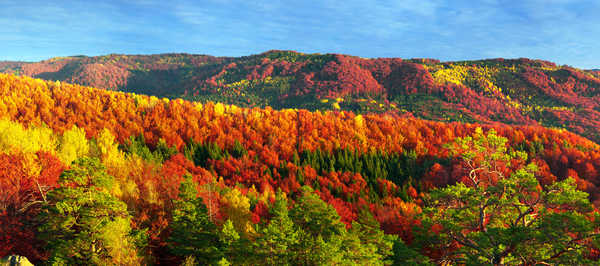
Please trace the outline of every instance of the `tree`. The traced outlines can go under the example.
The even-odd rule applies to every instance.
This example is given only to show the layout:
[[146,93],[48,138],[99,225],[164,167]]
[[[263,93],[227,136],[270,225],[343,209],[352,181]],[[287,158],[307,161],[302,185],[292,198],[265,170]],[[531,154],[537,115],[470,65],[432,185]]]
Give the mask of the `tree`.
[[380,228],[380,224],[373,216],[368,209],[362,209],[359,213],[358,219],[352,222],[352,226],[348,233],[351,241],[344,241],[347,243],[343,246],[347,250],[348,256],[352,261],[359,261],[363,264],[370,265],[376,265],[384,263],[388,263],[387,259],[393,255],[393,250],[394,240],[398,237],[394,235],[386,235]]
[[[223,225],[219,235],[222,244],[221,249],[223,256],[217,264],[221,264],[225,261],[229,263],[233,263],[235,265],[253,265],[259,263],[254,260],[254,248],[249,239],[242,236],[237,232],[233,223],[229,218]],[[259,261],[263,261],[264,258],[260,258]]]
[[339,216],[333,207],[329,205],[319,198],[310,187],[304,186],[300,197],[290,212],[290,216],[294,222],[301,230],[299,236],[300,241],[297,247],[296,261],[302,264],[308,265],[321,264],[335,264],[341,262],[343,255],[341,251],[342,240],[346,232],[345,226],[340,220]]
[[89,146],[84,129],[73,126],[71,129],[64,132],[61,138],[58,152],[58,156],[65,164],[69,165],[73,161],[80,157],[88,155],[89,150]]
[[43,223],[40,228],[40,238],[47,243],[46,247],[51,253],[49,263],[58,265],[69,264],[105,265],[114,264],[134,264],[141,263],[136,250],[143,247],[142,232],[135,232],[130,228],[131,216],[127,213],[127,205],[109,193],[114,187],[114,178],[104,172],[104,166],[96,159],[82,158],[74,161],[72,169],[64,171],[61,175],[59,181],[60,187],[47,193],[48,203],[40,214],[40,218]]
[[421,266],[430,265],[435,265],[431,263],[429,258],[423,255],[416,250],[406,245],[401,238],[397,238],[393,244],[393,254],[391,258],[392,262],[392,265],[396,266],[409,265],[417,265]]
[[250,204],[250,200],[247,196],[242,194],[239,189],[233,188],[226,192],[223,196],[222,200],[223,206],[221,210],[233,224],[236,230],[241,236],[246,237],[252,235],[254,231],[251,220]]
[[387,256],[390,255],[391,243],[391,237],[385,237],[381,231],[377,222],[366,215],[358,222],[354,222],[351,230],[347,230],[345,224],[341,222],[340,217],[332,206],[323,201],[311,188],[304,186],[302,190],[302,194],[290,212],[290,216],[298,228],[298,234],[299,244],[293,246],[291,254],[295,255],[295,259],[291,264],[318,265],[347,264],[352,265],[382,265]]
[[208,212],[202,198],[197,197],[197,190],[196,185],[190,176],[186,176],[186,179],[181,183],[179,191],[179,199],[174,203],[175,207],[173,211],[173,220],[171,225],[172,231],[169,240],[171,252],[176,255],[183,257],[193,256],[196,262],[203,264],[210,264],[218,262],[223,256],[221,249],[223,245],[220,239],[217,226],[210,220]]
[[258,255],[263,257],[266,263],[272,265],[289,265],[294,263],[295,254],[299,241],[299,229],[293,222],[289,216],[288,207],[288,202],[285,195],[280,191],[276,194],[276,199],[271,211],[272,217],[268,225],[260,231],[260,235],[256,240],[255,244]]
[[450,147],[453,153],[460,156],[467,171],[468,177],[458,184],[432,190],[426,198],[426,206],[422,220],[423,226],[417,241],[450,251],[444,256],[438,259],[438,263],[447,260],[455,263],[478,264],[524,264],[528,265],[547,264],[565,264],[580,265],[586,263],[586,254],[591,246],[597,246],[600,216],[594,212],[586,193],[577,190],[573,179],[569,178],[542,188],[535,176],[537,168],[533,163],[520,168],[508,174],[509,169],[514,162],[526,160],[526,156],[516,152],[509,152],[506,145],[507,139],[496,135],[495,130],[489,130],[486,136],[479,127],[473,137],[458,138]]

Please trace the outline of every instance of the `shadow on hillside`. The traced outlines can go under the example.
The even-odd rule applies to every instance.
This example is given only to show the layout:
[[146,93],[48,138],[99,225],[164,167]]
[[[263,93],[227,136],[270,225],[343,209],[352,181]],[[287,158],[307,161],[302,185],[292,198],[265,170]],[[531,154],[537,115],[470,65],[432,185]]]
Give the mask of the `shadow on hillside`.
[[181,97],[187,89],[189,94],[195,88],[200,88],[206,79],[217,74],[220,69],[217,65],[213,66],[194,67],[190,66],[171,69],[149,70],[130,70],[130,75],[126,83],[126,88],[119,88],[124,91],[161,97]]

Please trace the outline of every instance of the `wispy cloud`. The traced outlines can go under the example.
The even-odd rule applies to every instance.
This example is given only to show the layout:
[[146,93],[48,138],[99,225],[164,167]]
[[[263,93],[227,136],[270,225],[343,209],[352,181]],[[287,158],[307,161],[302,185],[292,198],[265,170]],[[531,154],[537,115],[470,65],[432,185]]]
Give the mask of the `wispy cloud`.
[[235,0],[177,0],[166,2],[156,0],[58,1],[53,3],[39,0],[26,1],[4,0],[0,12],[0,40],[3,44],[0,59],[43,58],[52,56],[84,53],[92,55],[114,52],[132,53],[185,52],[235,56],[256,53],[271,49],[289,49],[307,52],[329,52],[346,53],[366,57],[430,57],[445,60],[456,60],[495,57],[534,57],[582,67],[600,67],[600,54],[596,48],[600,38],[600,18],[595,12],[600,9],[600,2],[580,0],[483,0],[479,1],[461,0],[450,1],[434,0],[363,1],[311,0],[302,1],[266,0],[249,1]]

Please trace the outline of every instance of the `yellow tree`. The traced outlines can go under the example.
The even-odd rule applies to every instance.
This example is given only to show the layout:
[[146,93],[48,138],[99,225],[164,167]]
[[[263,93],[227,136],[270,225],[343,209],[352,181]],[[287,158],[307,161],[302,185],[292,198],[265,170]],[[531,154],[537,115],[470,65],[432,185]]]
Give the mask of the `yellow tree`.
[[66,165],[70,165],[72,161],[80,157],[87,155],[89,151],[89,145],[84,130],[75,126],[74,126],[69,130],[65,131],[61,138],[58,152],[58,156]]
[[255,231],[253,227],[251,222],[250,203],[249,198],[244,195],[236,188],[234,188],[226,192],[222,199],[222,203],[224,203],[223,209],[222,209],[224,213],[233,224],[236,231],[243,235],[252,235]]

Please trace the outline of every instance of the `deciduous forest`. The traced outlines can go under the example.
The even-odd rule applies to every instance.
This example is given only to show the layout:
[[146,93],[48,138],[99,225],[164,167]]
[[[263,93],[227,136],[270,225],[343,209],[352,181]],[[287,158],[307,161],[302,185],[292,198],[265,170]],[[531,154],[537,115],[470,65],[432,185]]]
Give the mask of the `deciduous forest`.
[[600,77],[597,71],[587,71],[542,60],[520,59],[493,59],[470,61],[444,62],[432,59],[375,58],[371,59],[339,54],[307,54],[290,51],[275,50],[255,55],[239,57],[216,57],[204,55],[176,54],[142,55],[121,55],[60,57],[34,63],[14,62],[0,62],[0,72],[29,76],[52,81],[56,80],[99,88],[129,92],[173,99],[181,98],[202,103],[217,102],[250,108],[254,107],[279,109],[294,108],[311,110],[345,110],[360,114],[393,112],[433,121],[479,123],[499,122],[514,125],[528,125],[563,128],[598,142],[600,126],[599,99]]
[[[447,99],[441,106],[459,106],[451,101],[460,95],[462,110],[475,120],[439,121],[425,120],[407,112],[384,110],[373,112],[364,109],[273,107],[165,98],[0,73],[0,257],[13,254],[24,256],[35,263],[58,265],[98,264],[233,265],[388,265],[489,264],[528,265],[597,263],[599,257],[600,151],[592,120],[578,122],[577,118],[595,115],[597,78],[592,74],[535,61],[512,72],[540,88],[539,92],[565,104],[551,108],[545,97],[523,98],[528,94],[504,93],[486,78],[503,76],[485,64],[497,64],[505,67],[518,62],[492,61],[458,63],[369,61],[356,58],[323,61],[314,95],[318,87],[329,88],[318,103],[345,105],[345,95],[372,95],[368,102],[386,94],[385,108],[403,108],[399,99],[415,103],[411,95],[434,94],[432,102]],[[364,89],[327,84],[326,70],[334,67],[335,60],[356,60],[362,66],[371,64],[379,80],[359,79],[340,70],[332,80],[365,85]],[[542,116],[559,113],[573,122],[570,129],[581,126],[581,131],[543,127]],[[271,73],[282,73],[298,65],[269,61],[268,54],[262,60]],[[231,66],[223,75],[236,75],[236,64],[223,58],[197,57],[198,62],[224,61]],[[413,79],[387,73],[380,63],[397,64],[393,71],[414,72]],[[258,73],[262,77],[245,79],[239,85],[282,80]],[[389,82],[403,87],[379,86],[384,77],[401,79]],[[317,56],[301,67],[309,68],[328,56]],[[292,52],[286,62],[300,62],[302,57]],[[317,79],[308,75],[293,82],[312,82]],[[232,88],[215,79],[214,89]],[[279,83],[270,88],[287,88]]]

